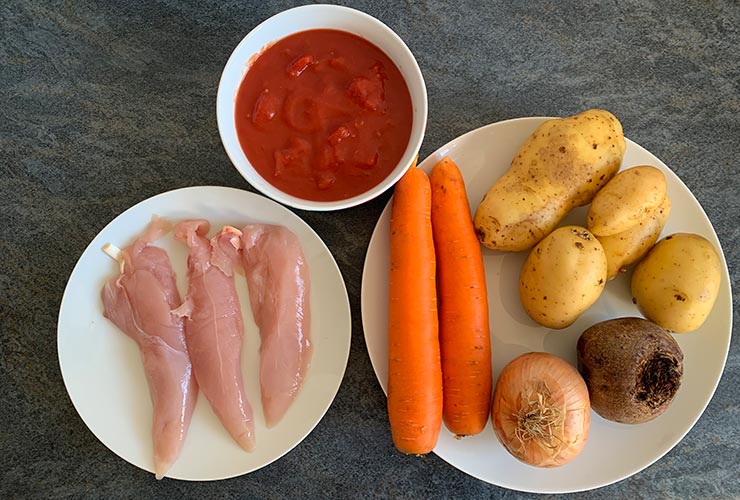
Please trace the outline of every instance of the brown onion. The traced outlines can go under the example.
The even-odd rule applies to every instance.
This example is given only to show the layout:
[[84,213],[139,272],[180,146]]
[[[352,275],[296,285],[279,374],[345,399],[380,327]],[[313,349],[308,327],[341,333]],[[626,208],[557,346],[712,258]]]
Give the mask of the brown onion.
[[540,352],[531,352],[517,357],[504,367],[497,381],[493,399],[492,416],[493,426],[500,441],[513,456],[527,464],[540,467],[555,467],[563,465],[571,460],[581,452],[587,440],[590,424],[590,404],[587,386],[577,370],[567,362],[551,354]]

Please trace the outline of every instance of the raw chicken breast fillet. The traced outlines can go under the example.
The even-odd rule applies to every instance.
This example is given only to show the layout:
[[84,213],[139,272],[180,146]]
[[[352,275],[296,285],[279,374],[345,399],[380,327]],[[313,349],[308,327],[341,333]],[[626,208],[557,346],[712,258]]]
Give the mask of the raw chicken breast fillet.
[[255,321],[260,330],[261,343],[260,352],[260,379],[263,410],[267,426],[272,427],[281,420],[300,390],[310,363],[312,348],[310,336],[310,281],[309,270],[299,241],[295,234],[285,227],[273,225],[252,224],[242,228],[242,260],[248,285],[251,307]]
[[210,241],[205,237],[211,226],[205,219],[180,222],[175,228],[175,238],[189,246],[188,269],[188,290],[186,300],[179,312],[185,317],[185,333],[195,375],[202,392],[226,429],[237,443],[245,450],[252,451],[255,445],[254,421],[251,407],[244,392],[241,358],[244,330],[242,314],[235,287],[233,268],[238,262],[238,251],[241,245],[240,232],[234,228],[226,227]]
[[121,267],[120,276],[108,280],[101,292],[105,318],[109,319],[121,330],[138,344],[148,383],[153,407],[152,435],[153,439],[155,472],[157,479],[161,479],[176,460],[181,450],[190,422],[197,396],[197,388],[184,336],[183,322],[180,317],[171,312],[182,304],[169,258],[163,249],[148,245],[170,231],[171,226],[166,220],[155,217],[144,234],[117,256]]

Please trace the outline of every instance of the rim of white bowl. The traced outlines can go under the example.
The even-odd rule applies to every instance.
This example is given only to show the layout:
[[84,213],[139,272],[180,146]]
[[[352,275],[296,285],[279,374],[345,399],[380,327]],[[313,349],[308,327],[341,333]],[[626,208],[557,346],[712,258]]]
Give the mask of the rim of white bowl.
[[[392,187],[409,168],[418,154],[425,135],[428,116],[428,99],[426,85],[421,70],[415,57],[402,38],[383,22],[367,13],[349,7],[326,4],[314,4],[296,7],[282,11],[263,21],[249,32],[233,50],[222,71],[218,86],[216,102],[216,112],[217,124],[222,145],[233,166],[248,183],[261,193],[280,203],[294,208],[311,211],[327,211],[340,210],[353,207],[374,199]],[[361,19],[378,27],[397,44],[399,48],[410,64],[405,67],[407,76],[396,60],[383,48],[369,40],[383,51],[401,71],[412,98],[413,116],[411,135],[405,151],[397,166],[379,183],[371,189],[353,197],[334,201],[316,201],[299,198],[286,193],[273,186],[256,171],[247,158],[237,138],[235,147],[229,147],[224,138],[226,128],[235,130],[233,101],[224,101],[231,96],[224,96],[224,86],[227,70],[236,64],[246,66],[250,58],[263,49],[265,44],[256,52],[251,53],[249,57],[236,59],[236,55],[241,48],[268,26],[284,17],[295,15],[297,11],[312,11],[304,14],[315,16],[323,12],[343,12]],[[409,81],[412,77],[419,85],[414,92]],[[414,103],[414,93],[420,97],[418,111]],[[224,123],[221,113],[228,113],[228,123]],[[273,40],[273,42],[290,34],[299,32],[304,30],[296,30]],[[244,77],[245,71],[239,79],[237,89]],[[249,179],[246,171],[256,179]],[[327,26],[326,29],[342,29]],[[323,29],[319,26],[308,29]],[[218,113],[224,106],[228,108]],[[418,126],[421,130],[414,133]],[[241,155],[243,159],[236,156]]]

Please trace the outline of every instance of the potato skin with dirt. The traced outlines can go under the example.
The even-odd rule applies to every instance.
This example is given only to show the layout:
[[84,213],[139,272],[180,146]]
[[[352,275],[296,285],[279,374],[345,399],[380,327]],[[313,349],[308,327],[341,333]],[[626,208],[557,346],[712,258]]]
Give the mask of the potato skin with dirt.
[[520,251],[530,249],[554,229],[571,209],[589,203],[600,189],[614,176],[620,167],[626,146],[621,124],[614,115],[604,110],[592,109],[570,117],[549,120],[538,127],[519,149],[508,170],[489,189],[475,212],[474,225],[481,243],[488,248],[505,251]]
[[585,228],[578,226],[565,226],[555,230],[542,240],[532,251],[525,262],[520,274],[520,297],[523,308],[534,321],[549,328],[561,329],[570,325],[589,307],[598,299],[604,288],[606,282],[607,262],[605,253],[601,244],[596,237]]
[[683,354],[676,340],[665,330],[651,321],[635,317],[627,317],[608,320],[595,324],[583,332],[577,344],[578,369],[587,384],[592,408],[605,419],[626,424],[637,424],[649,421],[661,415],[671,404],[680,386],[683,373]]
[[629,230],[637,224],[647,219],[651,213],[657,210],[667,195],[667,183],[664,173],[657,168],[650,166],[637,166],[619,172],[594,196],[587,215],[587,228],[598,237],[610,236]]
[[609,236],[597,236],[603,247],[607,258],[607,277],[610,281],[621,272],[626,271],[626,266],[638,261],[644,257],[658,239],[666,223],[671,210],[671,204],[667,195],[661,204],[644,219],[625,231]]
[[699,235],[687,233],[677,233],[664,238],[654,246],[635,268],[632,278],[631,287],[634,302],[645,316],[667,330],[678,333],[690,332],[700,327],[710,314],[718,294],[722,273],[721,259],[715,247],[705,238]]

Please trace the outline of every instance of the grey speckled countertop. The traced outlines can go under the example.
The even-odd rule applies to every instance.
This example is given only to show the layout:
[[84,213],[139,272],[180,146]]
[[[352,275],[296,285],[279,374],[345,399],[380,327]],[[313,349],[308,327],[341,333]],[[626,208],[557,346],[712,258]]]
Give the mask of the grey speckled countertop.
[[[352,311],[352,347],[344,382],[326,417],[300,445],[276,463],[246,476],[213,483],[162,481],[120,459],[97,440],[78,416],[64,389],[56,354],[56,324],[60,300],[73,266],[91,239],[112,219],[133,204],[161,192],[184,186],[221,185],[253,190],[232,167],[221,146],[215,119],[215,96],[222,66],[239,40],[260,21],[295,4],[288,1],[49,2],[36,0],[6,0],[0,4],[0,211],[2,215],[0,287],[0,497],[191,498],[268,497],[530,497],[473,479],[433,455],[421,460],[395,453],[388,432],[384,396],[376,381],[364,343],[360,317],[360,288],[363,260],[372,229],[390,193],[363,206],[336,213],[299,213],[329,245],[346,280]],[[593,106],[609,109],[621,119],[626,135],[664,160],[694,193],[714,225],[726,255],[737,305],[740,261],[740,7],[737,1],[485,2],[435,0],[385,3],[366,1],[351,4],[385,22],[405,40],[417,58],[428,85],[430,113],[422,158],[458,135],[485,124],[519,116],[571,114]],[[740,498],[740,344],[736,325],[725,372],[705,413],[685,438],[660,461],[625,481],[577,496],[599,498]]]

